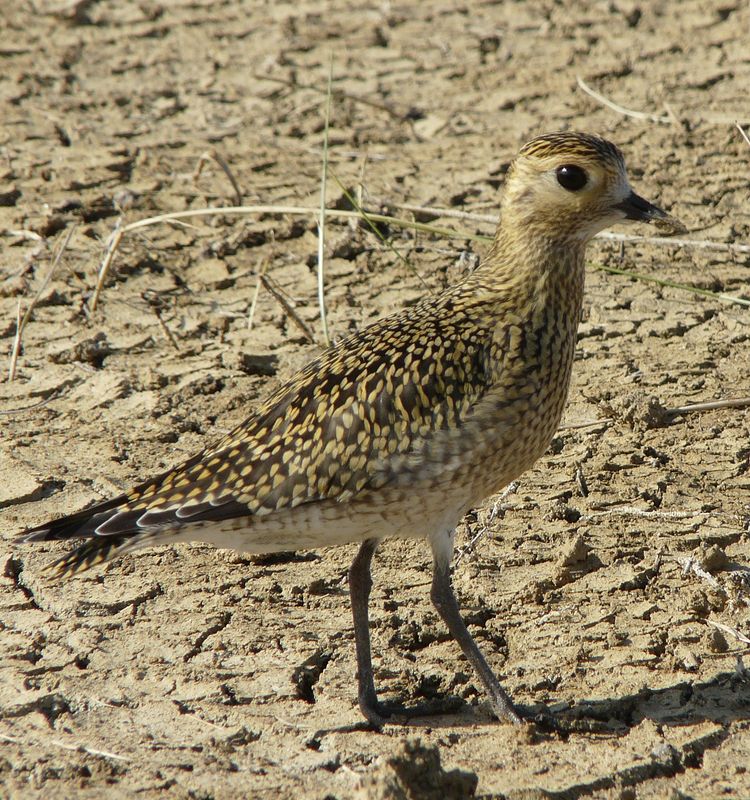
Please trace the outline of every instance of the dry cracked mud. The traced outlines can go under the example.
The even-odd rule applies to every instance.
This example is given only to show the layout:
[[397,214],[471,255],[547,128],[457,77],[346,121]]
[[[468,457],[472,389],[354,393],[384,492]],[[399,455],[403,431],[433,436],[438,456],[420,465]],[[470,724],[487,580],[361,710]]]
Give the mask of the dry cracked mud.
[[[1,7],[0,86],[3,114],[0,172],[0,502],[3,544],[0,608],[0,796],[16,798],[454,798],[696,798],[750,797],[750,679],[745,664],[750,634],[750,413],[745,406],[681,412],[684,406],[749,396],[750,147],[733,123],[750,124],[750,7],[738,1],[456,2],[353,4],[342,2],[38,0]],[[683,219],[693,239],[720,247],[600,239],[591,247],[586,303],[568,409],[551,449],[511,492],[489,500],[460,526],[455,584],[470,627],[512,695],[529,711],[549,708],[564,730],[514,730],[492,720],[472,675],[429,603],[430,556],[425,545],[386,541],[375,560],[372,611],[377,683],[386,697],[416,701],[453,697],[456,712],[375,733],[359,726],[346,576],[353,548],[253,558],[200,545],[147,549],[60,584],[42,572],[64,545],[20,546],[13,538],[26,527],[83,507],[184,459],[241,421],[262,397],[321,349],[314,214],[224,213],[126,232],[92,311],[99,265],[115,228],[154,215],[219,206],[317,206],[319,195],[328,69],[333,75],[328,205],[345,209],[344,185],[368,205],[464,232],[453,239],[383,227],[387,245],[361,224],[329,218],[325,291],[331,336],[342,335],[457,279],[487,248],[468,234],[492,235],[492,224],[399,209],[403,204],[495,215],[508,161],[523,141],[542,131],[571,128],[600,132],[623,147],[636,189]],[[24,329],[13,382],[6,380],[19,314],[41,293]],[[703,289],[706,295],[605,271],[603,267]],[[619,112],[582,91],[578,78],[591,88],[641,117]],[[66,249],[47,285],[55,254],[69,235]]]

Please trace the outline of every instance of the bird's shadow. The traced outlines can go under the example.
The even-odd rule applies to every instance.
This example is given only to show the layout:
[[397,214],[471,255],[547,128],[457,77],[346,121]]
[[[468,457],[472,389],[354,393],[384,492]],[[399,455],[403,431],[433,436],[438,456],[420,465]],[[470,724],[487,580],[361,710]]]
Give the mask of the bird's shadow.
[[750,679],[746,673],[723,672],[706,681],[693,682],[684,680],[667,687],[656,689],[645,688],[636,693],[620,697],[578,701],[563,709],[552,713],[543,707],[523,709],[532,719],[537,715],[543,728],[545,718],[552,721],[552,729],[561,733],[596,732],[623,735],[646,719],[663,726],[688,726],[708,722],[722,725],[750,719]]
[[[706,722],[722,725],[750,719],[750,678],[737,672],[723,672],[709,680],[700,682],[682,681],[660,689],[645,688],[637,693],[615,698],[577,701],[562,709],[551,710],[546,706],[539,704],[517,706],[523,717],[531,722],[540,736],[552,735],[564,738],[577,734],[592,734],[622,736],[646,719],[663,726],[688,726]],[[434,713],[427,715],[420,714],[421,705],[414,709],[414,715],[407,710],[408,721],[397,723],[413,729],[448,729],[480,724],[498,724],[484,704],[473,706],[456,697],[445,697],[442,711],[440,702],[435,704]],[[320,734],[368,729],[368,723],[360,723],[319,731]]]

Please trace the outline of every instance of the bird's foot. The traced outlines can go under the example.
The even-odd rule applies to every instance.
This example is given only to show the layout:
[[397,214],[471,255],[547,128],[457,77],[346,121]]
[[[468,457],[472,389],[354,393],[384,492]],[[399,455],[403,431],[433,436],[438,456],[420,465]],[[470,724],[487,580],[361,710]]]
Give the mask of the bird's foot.
[[508,696],[501,690],[501,694],[495,696],[490,698],[490,705],[495,716],[502,722],[510,723],[514,725],[522,725],[527,721],[527,717],[520,712],[514,705]]
[[527,725],[531,735],[535,737],[546,737],[553,736],[565,741],[572,735],[578,733],[590,734],[595,733],[612,733],[612,728],[609,723],[583,718],[570,718],[564,711],[560,713],[554,712],[544,705],[535,704],[535,706],[516,709],[523,723]]
[[455,696],[448,696],[419,703],[408,707],[399,702],[383,702],[376,700],[365,703],[360,699],[359,706],[361,711],[374,730],[381,730],[384,724],[407,725],[417,718],[453,714],[465,706],[465,700]]

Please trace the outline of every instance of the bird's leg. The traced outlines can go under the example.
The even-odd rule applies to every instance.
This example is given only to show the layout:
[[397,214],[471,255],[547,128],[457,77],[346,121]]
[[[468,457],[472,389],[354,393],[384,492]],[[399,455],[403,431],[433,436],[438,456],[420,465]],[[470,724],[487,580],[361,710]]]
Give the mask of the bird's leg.
[[368,606],[372,582],[370,568],[371,562],[379,541],[374,537],[363,542],[349,570],[349,584],[354,626],[355,643],[357,663],[358,703],[361,711],[367,720],[376,727],[381,727],[383,723],[383,714],[378,702],[374,683],[371,653]]
[[460,610],[452,588],[450,574],[450,564],[448,560],[436,557],[434,563],[431,599],[437,611],[446,624],[452,636],[458,643],[486,690],[493,710],[499,719],[504,719],[515,724],[521,724],[522,720],[515,708],[510,697],[503,689],[478,647],[461,617]]

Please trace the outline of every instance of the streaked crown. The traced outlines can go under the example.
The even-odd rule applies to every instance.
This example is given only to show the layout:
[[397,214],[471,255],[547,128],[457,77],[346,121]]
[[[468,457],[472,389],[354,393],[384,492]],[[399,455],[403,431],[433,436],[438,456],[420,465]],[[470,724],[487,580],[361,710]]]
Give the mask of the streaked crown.
[[616,164],[623,169],[625,165],[623,154],[617,146],[607,140],[595,135],[586,133],[561,131],[545,134],[535,138],[523,146],[519,153],[519,157],[554,158],[561,156],[567,158],[580,157],[585,160]]

